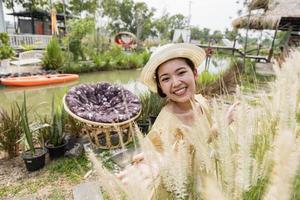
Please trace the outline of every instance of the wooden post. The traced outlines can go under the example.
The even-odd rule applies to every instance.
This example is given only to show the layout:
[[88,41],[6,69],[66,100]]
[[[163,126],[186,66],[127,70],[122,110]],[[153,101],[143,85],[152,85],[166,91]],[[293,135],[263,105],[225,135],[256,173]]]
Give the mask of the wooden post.
[[30,11],[31,15],[31,22],[32,34],[35,34],[35,27],[34,20],[32,7]]
[[[65,1],[66,0],[62,0],[63,10],[64,20],[63,24],[64,23],[65,30],[64,35],[66,35],[68,31],[67,29],[66,16],[66,11],[65,4],[66,6]],[[69,44],[68,47],[66,48],[69,48]]]
[[273,38],[271,48],[269,52],[268,59],[268,61],[269,63],[273,55],[273,51],[275,43],[275,41],[277,34],[278,29],[278,25],[277,25]]
[[233,45],[232,54],[232,56],[234,56],[236,43],[237,40],[236,37],[235,37]]
[[17,29],[16,34],[20,34],[21,30],[20,32],[20,19],[18,15],[17,20],[17,25],[18,23],[17,27],[18,25]]
[[0,0],[0,32],[6,32],[6,28],[5,24],[4,13],[3,3],[2,0]]
[[261,31],[258,43],[257,52],[257,56],[259,56],[261,47],[262,45],[261,44],[262,40],[261,42],[262,38],[262,29]]
[[[243,66],[245,70],[246,58],[247,43],[248,41],[248,33],[250,25],[250,22],[251,10],[249,10],[247,21],[246,37],[245,40],[244,49],[243,62]],[[255,66],[253,70],[254,70],[255,73]]]

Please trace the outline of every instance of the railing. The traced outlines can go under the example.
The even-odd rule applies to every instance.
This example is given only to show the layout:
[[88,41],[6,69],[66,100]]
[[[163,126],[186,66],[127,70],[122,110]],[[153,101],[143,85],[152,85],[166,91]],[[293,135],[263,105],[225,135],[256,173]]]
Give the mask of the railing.
[[9,36],[10,46],[15,49],[22,49],[22,46],[32,45],[34,49],[45,49],[52,37],[51,35],[42,35],[24,34],[20,35],[14,34],[9,34]]

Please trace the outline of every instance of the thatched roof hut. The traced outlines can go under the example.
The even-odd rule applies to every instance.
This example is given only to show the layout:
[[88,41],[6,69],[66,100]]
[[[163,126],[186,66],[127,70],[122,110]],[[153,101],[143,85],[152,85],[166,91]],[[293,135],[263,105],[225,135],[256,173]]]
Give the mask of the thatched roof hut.
[[[250,16],[249,27],[251,29],[256,29],[260,30],[264,29],[279,30],[287,30],[291,26],[293,31],[300,31],[300,0],[252,0],[248,7],[249,10],[257,10],[256,13]],[[248,16],[243,16],[236,19],[232,22],[233,27],[238,28],[248,28]]]

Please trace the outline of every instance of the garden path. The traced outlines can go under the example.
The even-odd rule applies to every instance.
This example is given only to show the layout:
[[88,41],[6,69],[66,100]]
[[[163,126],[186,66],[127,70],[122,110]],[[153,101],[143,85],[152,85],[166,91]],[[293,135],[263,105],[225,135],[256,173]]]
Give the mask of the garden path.
[[99,182],[95,181],[92,181],[88,182],[82,183],[74,187],[72,191],[74,200],[103,200],[103,198],[102,194],[100,190],[100,186]]
[[31,72],[31,73],[40,72],[41,70],[41,66],[37,65],[36,66],[32,65],[28,65],[19,67],[17,66],[11,65],[8,67],[0,67],[0,74],[14,73],[18,73]]

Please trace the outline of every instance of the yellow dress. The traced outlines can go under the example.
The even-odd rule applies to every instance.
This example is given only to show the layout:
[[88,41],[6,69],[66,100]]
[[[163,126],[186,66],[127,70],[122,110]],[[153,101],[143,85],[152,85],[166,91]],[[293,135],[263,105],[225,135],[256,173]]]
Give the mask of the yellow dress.
[[[184,135],[189,133],[190,129],[196,128],[196,124],[193,122],[198,120],[186,120],[171,112],[169,108],[166,105],[161,111],[147,136],[150,140],[154,146],[156,150],[160,153],[164,153],[164,146],[163,141],[169,140],[171,144],[175,144],[180,140],[184,140]],[[207,101],[202,95],[198,94],[199,95],[195,95],[195,99],[200,107],[200,112],[198,116],[199,117],[205,120],[209,127],[211,127],[212,123],[210,112]],[[154,184],[156,189],[151,198],[152,200],[156,200],[165,199],[163,200],[173,199],[172,195],[166,189],[162,183],[162,179],[157,179]],[[188,159],[191,163],[191,168],[194,164],[194,158],[194,149],[192,145],[189,145],[188,147],[190,158]]]
[[[182,118],[181,120],[177,115],[173,113],[165,106],[161,111],[147,136],[151,141],[155,147],[157,151],[162,152],[163,150],[162,137],[168,137],[172,142],[176,143],[177,140],[182,139],[183,136],[182,133],[185,132],[190,129],[193,129],[193,122],[189,121],[185,122],[184,123]],[[204,118],[210,126],[212,125],[212,121],[207,101],[201,94],[197,94],[199,95],[195,95],[195,99],[197,103],[198,102],[200,106],[202,111],[199,116]],[[167,136],[162,134],[168,134]]]

